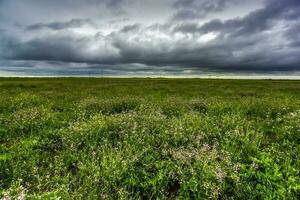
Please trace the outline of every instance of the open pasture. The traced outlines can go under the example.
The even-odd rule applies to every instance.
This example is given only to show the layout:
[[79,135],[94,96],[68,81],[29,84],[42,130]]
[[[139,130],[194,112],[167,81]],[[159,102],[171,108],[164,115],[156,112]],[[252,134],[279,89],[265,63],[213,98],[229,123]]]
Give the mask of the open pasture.
[[0,198],[16,198],[24,196],[28,199],[113,199],[300,199],[300,81],[244,80],[182,79],[153,79],[73,78],[0,78]]

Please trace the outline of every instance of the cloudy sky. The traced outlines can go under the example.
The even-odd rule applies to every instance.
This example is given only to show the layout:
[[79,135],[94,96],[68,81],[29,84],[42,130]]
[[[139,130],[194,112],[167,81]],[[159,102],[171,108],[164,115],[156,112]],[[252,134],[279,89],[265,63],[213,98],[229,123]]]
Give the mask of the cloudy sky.
[[154,75],[190,75],[213,74],[284,74],[297,75],[300,71],[300,0],[253,0],[249,1],[239,0],[25,0],[0,0],[0,74],[21,75],[141,75],[149,76]]

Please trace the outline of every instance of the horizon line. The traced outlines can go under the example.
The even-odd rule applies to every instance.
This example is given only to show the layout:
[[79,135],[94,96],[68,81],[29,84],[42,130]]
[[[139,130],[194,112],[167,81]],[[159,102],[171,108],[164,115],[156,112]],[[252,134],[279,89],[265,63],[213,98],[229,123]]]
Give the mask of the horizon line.
[[91,75],[0,75],[0,78],[142,78],[157,79],[161,78],[170,79],[224,79],[245,80],[296,80],[300,80],[300,75],[201,75],[195,76],[197,75],[185,76],[163,76],[165,75],[155,76],[134,76],[126,75],[128,76],[122,75],[105,76]]

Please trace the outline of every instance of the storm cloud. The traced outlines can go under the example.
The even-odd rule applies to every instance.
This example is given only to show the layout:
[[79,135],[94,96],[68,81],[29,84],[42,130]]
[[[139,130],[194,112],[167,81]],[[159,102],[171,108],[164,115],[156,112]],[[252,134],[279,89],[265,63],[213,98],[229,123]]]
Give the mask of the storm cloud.
[[[152,1],[148,0],[137,1],[131,0],[91,0],[87,1],[79,0],[42,1],[34,0],[23,1],[17,0],[1,0],[0,5],[0,72],[38,74],[76,74],[91,75],[102,74],[119,75],[138,74],[142,75],[161,74],[197,74],[213,72],[231,73],[248,72],[259,73],[298,72],[300,68],[300,0],[256,0],[249,3],[239,0],[193,0],[189,1],[181,0]],[[48,14],[56,11],[56,15]]]
[[173,15],[174,20],[188,19],[201,18],[205,17],[207,15],[213,12],[219,12],[223,10],[229,5],[232,3],[238,2],[239,1],[229,0],[190,0],[188,1],[176,0],[173,5],[176,10],[177,8],[177,12]]

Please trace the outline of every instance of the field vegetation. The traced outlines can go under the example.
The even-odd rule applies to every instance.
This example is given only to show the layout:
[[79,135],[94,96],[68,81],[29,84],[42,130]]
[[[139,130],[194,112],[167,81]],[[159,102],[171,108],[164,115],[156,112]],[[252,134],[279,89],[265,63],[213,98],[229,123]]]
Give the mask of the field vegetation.
[[239,80],[185,79],[137,79],[83,78],[1,78],[0,86],[0,199],[123,199],[300,199],[300,81]]

